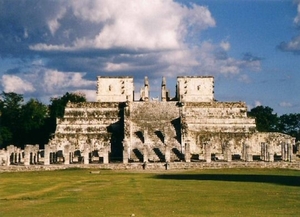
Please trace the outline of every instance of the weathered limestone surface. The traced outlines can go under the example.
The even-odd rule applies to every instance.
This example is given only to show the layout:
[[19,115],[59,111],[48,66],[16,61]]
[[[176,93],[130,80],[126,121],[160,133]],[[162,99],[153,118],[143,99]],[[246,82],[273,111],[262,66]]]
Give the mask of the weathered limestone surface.
[[161,100],[151,100],[149,80],[145,77],[144,86],[140,93],[140,101],[134,101],[133,77],[105,77],[99,76],[97,82],[98,86],[97,93],[97,102],[75,103],[68,103],[65,109],[65,114],[62,119],[58,119],[54,138],[48,143],[42,151],[36,146],[26,145],[24,151],[9,145],[6,150],[0,150],[0,165],[15,165],[21,163],[27,166],[40,164],[41,161],[46,166],[56,164],[67,165],[83,164],[81,165],[96,164],[107,165],[112,162],[126,164],[135,162],[148,163],[167,162],[170,167],[177,165],[169,162],[202,162],[211,163],[220,161],[233,163],[237,160],[246,162],[259,161],[273,162],[282,161],[292,162],[299,153],[299,143],[295,149],[298,153],[292,153],[295,146],[295,138],[279,133],[260,133],[256,131],[255,119],[247,117],[247,105],[243,102],[219,102],[214,99],[214,78],[210,76],[181,76],[177,78],[177,91],[174,98],[170,97],[165,78],[162,79],[161,88]]
[[133,77],[98,77],[97,102],[91,103],[67,104],[64,118],[58,121],[55,137],[49,145],[57,151],[67,152],[65,146],[73,147],[71,152],[63,155],[65,164],[73,162],[69,157],[85,164],[92,163],[94,159],[102,159],[102,163],[108,163],[116,160],[124,163],[131,162],[165,162],[203,160],[207,162],[214,160],[221,160],[230,162],[235,158],[250,162],[256,159],[273,162],[276,157],[288,162],[292,160],[291,146],[294,145],[294,138],[279,133],[256,133],[255,119],[247,117],[247,105],[243,102],[217,102],[214,98],[214,78],[210,76],[182,76],[177,78],[177,93],[175,97],[171,98],[167,89],[165,77],[162,79],[161,90],[161,101],[151,101],[149,80],[146,76],[140,95],[140,101],[133,101]]

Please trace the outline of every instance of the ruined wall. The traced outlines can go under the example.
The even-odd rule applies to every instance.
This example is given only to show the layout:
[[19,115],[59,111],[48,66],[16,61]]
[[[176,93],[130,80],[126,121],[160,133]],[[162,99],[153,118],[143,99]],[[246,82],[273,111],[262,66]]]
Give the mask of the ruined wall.
[[[130,126],[131,130],[130,137],[131,149],[130,154],[131,158],[136,159],[141,158],[140,154],[147,153],[148,160],[157,161],[162,160],[165,156],[166,149],[170,149],[172,159],[179,158],[175,154],[180,150],[180,134],[179,109],[175,102],[157,102],[153,101],[151,102],[133,102],[130,107],[130,115],[128,115],[128,119],[130,122]],[[175,153],[173,149],[177,150],[177,152],[175,151]]]
[[126,76],[120,77],[108,77],[98,76],[97,85],[97,101],[100,102],[120,102],[133,101],[134,99],[133,93],[134,89],[133,81],[133,77]]
[[65,109],[65,113],[64,118],[57,120],[57,126],[54,139],[50,143],[50,145],[56,146],[57,150],[64,150],[65,146],[69,145],[71,147],[71,151],[78,150],[83,153],[86,148],[90,152],[100,150],[111,152],[112,156],[117,156],[121,159],[122,151],[123,123],[122,120],[123,116],[122,111],[122,103],[108,102],[88,102],[86,103],[68,103]]
[[[230,153],[241,153],[242,149],[243,140],[255,131],[255,119],[247,117],[247,110],[245,102],[218,102],[214,101],[212,102],[186,102],[182,103],[181,112],[181,120],[183,140],[190,142],[190,152],[196,154],[205,155],[205,150],[204,143],[209,142],[210,144],[210,151],[213,153],[224,153],[225,146],[229,149]],[[229,142],[231,143],[229,148]]]
[[211,76],[181,76],[177,77],[177,91],[178,99],[176,100],[183,102],[210,102],[214,100],[214,78]]

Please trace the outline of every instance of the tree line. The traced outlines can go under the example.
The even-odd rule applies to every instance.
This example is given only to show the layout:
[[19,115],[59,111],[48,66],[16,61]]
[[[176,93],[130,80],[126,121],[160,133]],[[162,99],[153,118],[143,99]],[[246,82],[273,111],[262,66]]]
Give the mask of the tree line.
[[84,95],[75,93],[67,93],[60,97],[54,97],[50,99],[50,104],[46,105],[36,99],[31,98],[25,104],[23,95],[12,92],[2,92],[0,95],[0,149],[12,144],[18,147],[24,148],[24,145],[29,144],[39,144],[42,148],[44,144],[46,144],[55,131],[56,125],[56,118],[62,118],[64,115],[64,110],[67,102],[86,102],[86,98]]
[[253,108],[248,112],[248,116],[250,117],[254,117],[256,120],[256,127],[259,132],[279,132],[287,134],[296,138],[296,142],[300,140],[300,113],[298,113],[284,114],[279,116],[275,113],[274,113],[273,109],[267,106],[258,106],[254,108]]
[[[45,143],[46,145],[56,129],[56,119],[64,117],[64,110],[67,102],[86,102],[86,98],[83,94],[71,93],[67,93],[60,97],[56,97],[50,98],[50,104],[46,105],[36,99],[31,98],[26,103],[24,100],[23,95],[12,92],[2,92],[0,95],[0,149],[4,148],[8,145],[12,144],[23,149],[25,144],[39,144],[42,148]],[[286,114],[279,116],[273,112],[273,109],[267,106],[258,106],[248,111],[248,116],[256,118],[257,130],[261,132],[280,132],[296,137],[296,141],[300,140],[300,114]]]

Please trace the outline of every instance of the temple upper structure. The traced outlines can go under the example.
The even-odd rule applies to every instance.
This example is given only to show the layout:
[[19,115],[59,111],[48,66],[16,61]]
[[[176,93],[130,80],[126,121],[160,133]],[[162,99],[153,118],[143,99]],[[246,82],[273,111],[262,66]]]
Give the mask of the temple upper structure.
[[100,102],[120,102],[133,101],[134,97],[134,92],[133,77],[126,76],[122,77],[110,77],[98,76],[97,85],[97,101]]
[[213,159],[228,161],[235,159],[250,161],[257,160],[274,161],[274,159],[291,160],[292,152],[292,146],[295,142],[294,138],[284,134],[276,133],[260,133],[256,131],[255,119],[247,116],[247,106],[245,102],[219,102],[214,99],[214,78],[210,76],[177,76],[176,93],[174,98],[170,97],[166,79],[162,77],[161,88],[161,100],[151,100],[149,80],[145,76],[144,85],[140,92],[140,100],[134,101],[134,88],[133,77],[111,77],[99,76],[97,82],[98,86],[96,102],[76,103],[67,103],[64,118],[58,120],[54,139],[45,148],[46,157],[45,164],[53,163],[53,155],[60,152],[66,164],[77,162],[83,159],[83,163],[99,162],[108,163],[112,161],[132,162],[183,161],[189,162],[192,160],[209,162]]

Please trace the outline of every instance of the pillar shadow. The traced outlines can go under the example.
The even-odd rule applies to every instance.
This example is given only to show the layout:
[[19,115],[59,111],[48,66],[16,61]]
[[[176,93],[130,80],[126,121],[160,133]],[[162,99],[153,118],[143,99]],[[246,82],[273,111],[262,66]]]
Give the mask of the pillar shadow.
[[142,132],[141,131],[137,131],[136,133],[135,131],[135,135],[140,139],[143,144],[144,142],[144,137]]
[[164,143],[164,136],[162,132],[160,131],[156,131],[154,132],[157,137],[159,138],[162,143]]
[[165,160],[165,157],[163,153],[161,152],[159,148],[153,148],[153,150],[160,160],[162,162],[166,161]]
[[184,155],[176,148],[172,148],[172,150],[173,152],[180,161],[183,160],[184,160]]
[[143,162],[143,154],[140,152],[141,151],[136,148],[132,150],[133,152],[139,160],[141,162]]
[[268,175],[246,174],[159,174],[161,175],[156,175],[155,178],[160,179],[166,179],[166,180],[170,179],[179,180],[193,180],[214,181],[218,181],[239,182],[247,182],[264,183],[268,183],[282,185],[300,187],[300,176],[275,175]]

